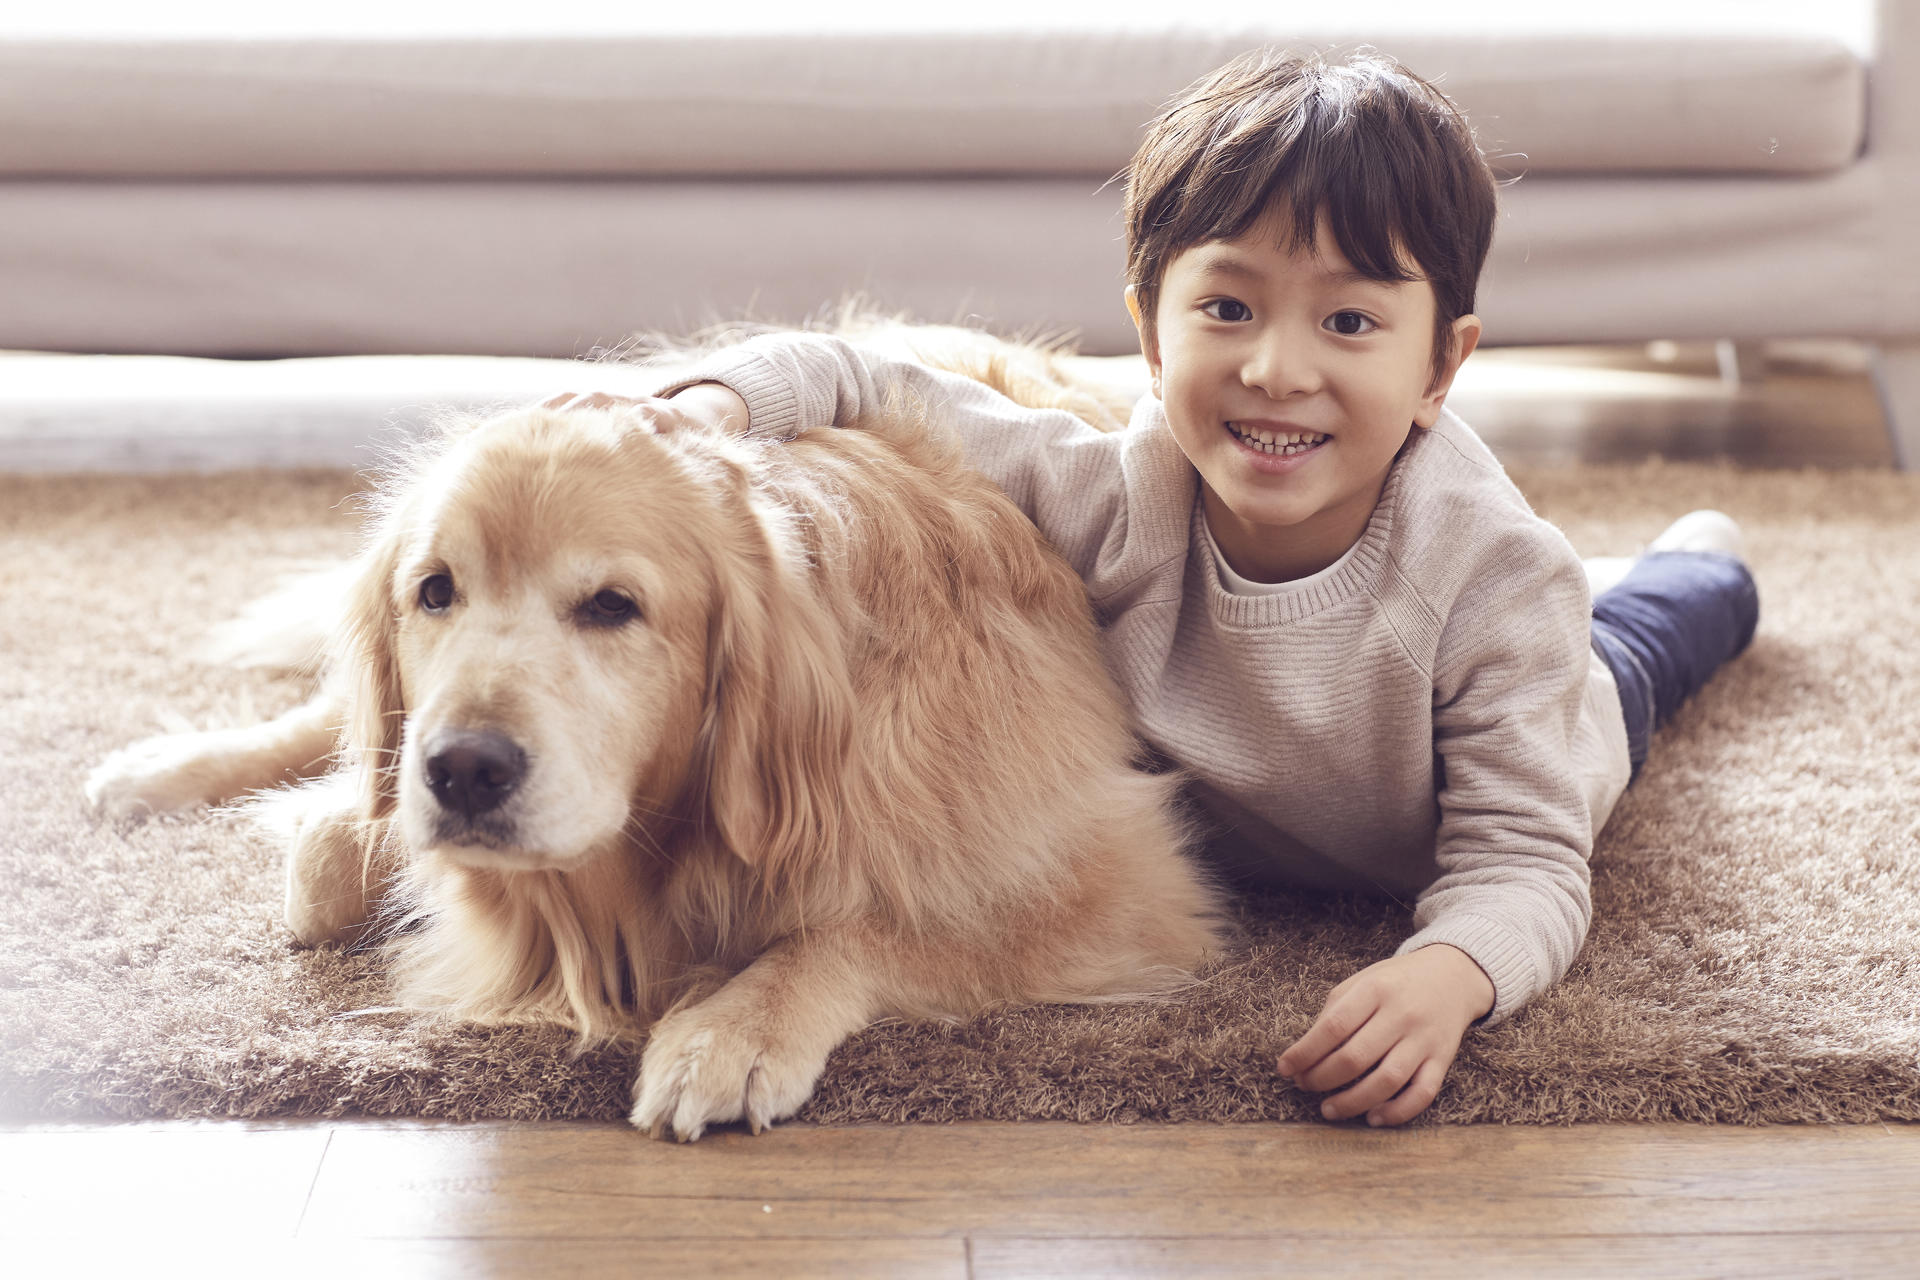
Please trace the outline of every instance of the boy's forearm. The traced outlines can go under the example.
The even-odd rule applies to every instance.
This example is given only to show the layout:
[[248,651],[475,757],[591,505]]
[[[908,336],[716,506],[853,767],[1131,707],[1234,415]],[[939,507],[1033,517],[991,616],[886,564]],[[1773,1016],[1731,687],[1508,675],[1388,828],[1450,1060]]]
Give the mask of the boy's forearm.
[[749,426],[749,410],[744,398],[723,383],[701,382],[680,389],[669,397],[683,410],[701,419],[716,430],[738,434],[744,434]]
[[[886,367],[884,375],[869,367],[870,357],[837,335],[792,331],[765,334],[709,354],[696,365],[680,369],[671,381],[663,381],[653,394],[681,399],[701,387],[700,397],[716,397],[712,413],[731,422],[737,414],[742,427],[750,417],[753,435],[786,440],[809,430],[858,422],[870,407],[881,402],[879,377],[916,369],[875,358],[871,362]],[[722,383],[733,399],[719,399]]]
[[1589,696],[1605,696],[1594,685],[1590,606],[1578,558],[1560,533],[1537,521],[1511,529],[1511,548],[1501,543],[1461,570],[1487,585],[1454,598],[1434,661],[1434,743],[1444,771],[1433,857],[1441,873],[1421,891],[1403,953],[1447,943],[1479,961],[1497,988],[1497,1007],[1488,1020],[1502,1022],[1562,979],[1585,941],[1593,915],[1591,895],[1592,808],[1575,751]]
[[1476,1020],[1491,1011],[1496,1001],[1497,993],[1494,984],[1478,963],[1462,949],[1447,943],[1437,943],[1412,953],[1444,966],[1456,975],[1449,982],[1465,996],[1471,1017]]

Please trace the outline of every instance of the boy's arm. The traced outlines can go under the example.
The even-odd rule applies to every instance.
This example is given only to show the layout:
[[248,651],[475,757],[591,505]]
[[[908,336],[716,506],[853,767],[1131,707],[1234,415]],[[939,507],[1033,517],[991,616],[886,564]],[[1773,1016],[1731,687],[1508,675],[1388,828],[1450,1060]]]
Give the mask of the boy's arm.
[[1494,587],[1460,602],[1444,623],[1435,678],[1435,744],[1444,769],[1436,856],[1443,872],[1420,896],[1415,911],[1416,932],[1388,959],[1369,966],[1334,988],[1309,1030],[1281,1054],[1279,1070],[1313,1091],[1345,1090],[1324,1102],[1323,1115],[1336,1120],[1366,1112],[1372,1124],[1400,1124],[1413,1118],[1434,1100],[1469,1026],[1497,1024],[1563,975],[1584,940],[1591,914],[1587,860],[1593,839],[1586,799],[1576,783],[1571,748],[1587,686],[1590,607],[1579,562],[1556,531],[1540,526],[1504,543],[1474,579]]
[[830,334],[777,332],[717,352],[659,385],[655,394],[680,398],[723,386],[745,404],[750,435],[784,438],[815,428],[858,425],[927,432],[959,449],[967,462],[1003,490],[1084,578],[1091,580],[1104,554],[1118,554],[1124,487],[1120,464],[1120,437],[1093,428],[1067,411],[1029,409],[976,380],[869,350]]
[[1436,661],[1433,723],[1443,774],[1436,856],[1441,872],[1415,903],[1415,932],[1395,953],[1404,956],[1436,943],[1450,943],[1472,958],[1492,982],[1497,1000],[1478,1025],[1495,1026],[1564,976],[1583,944],[1591,921],[1590,872],[1592,821],[1573,755],[1591,663],[1591,605],[1579,560],[1558,532],[1541,523],[1502,541],[1474,578],[1492,588],[1463,595],[1446,621]]

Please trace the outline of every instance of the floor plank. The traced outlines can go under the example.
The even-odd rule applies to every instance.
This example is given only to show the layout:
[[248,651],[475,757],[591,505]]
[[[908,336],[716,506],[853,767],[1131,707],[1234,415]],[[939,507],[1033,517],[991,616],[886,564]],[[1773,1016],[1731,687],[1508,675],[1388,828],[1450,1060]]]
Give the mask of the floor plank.
[[965,1280],[969,1275],[964,1239],[817,1240],[774,1238],[750,1241],[728,1238],[663,1239],[632,1237],[582,1240],[440,1239],[373,1243],[301,1241],[296,1255],[329,1280],[391,1275],[417,1280],[470,1280],[476,1277],[552,1280],[565,1277],[697,1277],[701,1280],[783,1280],[787,1277],[829,1277],[836,1280]]
[[[366,422],[422,425],[425,404],[545,398],[553,375],[550,362],[466,357],[364,357],[327,360],[223,361],[141,356],[104,357],[0,352],[10,377],[0,380],[0,467],[28,470],[150,470],[287,465],[354,467],[365,463]],[[1731,458],[1747,466],[1889,466],[1893,452],[1862,344],[1842,341],[1767,341],[1759,375],[1736,385],[1722,380],[1711,341],[1536,347],[1483,347],[1462,365],[1447,402],[1510,463],[1624,461],[1656,452],[1675,459]],[[1149,382],[1142,358],[1069,359],[1076,370],[1138,396]]]
[[1004,1280],[1008,1277],[1119,1280],[1131,1278],[1318,1276],[1375,1278],[1383,1273],[1493,1280],[1617,1280],[1621,1276],[1696,1277],[1740,1276],[1744,1280],[1808,1280],[1813,1277],[1912,1278],[1920,1255],[1920,1233],[1783,1235],[1777,1234],[1638,1237],[1519,1235],[1494,1239],[1433,1240],[1422,1237],[1375,1237],[1360,1251],[1346,1238],[1258,1237],[1093,1240],[992,1238],[974,1241],[972,1253],[974,1280]]
[[0,1273],[23,1280],[84,1280],[148,1276],[190,1276],[197,1280],[311,1278],[315,1280],[475,1280],[479,1277],[523,1277],[551,1280],[568,1277],[699,1277],[703,1280],[768,1280],[775,1277],[821,1277],[833,1280],[964,1280],[968,1276],[967,1241],[959,1238],[900,1238],[825,1240],[706,1238],[656,1240],[644,1236],[578,1239],[437,1238],[410,1240],[306,1240],[268,1244],[207,1226],[135,1238],[100,1223],[85,1237],[0,1239]]
[[620,1125],[348,1120],[25,1127],[0,1133],[0,1255],[18,1276],[135,1274],[180,1265],[203,1277],[255,1276],[269,1257],[277,1274],[448,1276],[1145,1276],[1420,1273],[1424,1276],[1914,1276],[1920,1240],[1920,1125],[1458,1127],[1385,1131],[1293,1124],[1138,1126],[979,1123],[944,1126],[779,1127],[756,1138],[729,1128],[690,1145],[654,1142]]
[[331,1127],[253,1127],[208,1122],[149,1126],[51,1126],[0,1132],[0,1239],[86,1238],[110,1221],[115,1232],[134,1238],[167,1235],[183,1222],[217,1225],[222,1232],[254,1238],[290,1238],[296,1229],[332,1133]]
[[1141,1238],[1297,1235],[1364,1242],[1385,1236],[1486,1239],[1505,1234],[1675,1236],[1907,1231],[1920,1221],[1920,1129],[1879,1125],[1753,1129],[1725,1126],[1446,1127],[1392,1132],[1296,1124],[1138,1126],[974,1123],[939,1126],[778,1127],[758,1137],[727,1129],[689,1145],[648,1141],[621,1125],[522,1125],[440,1131],[340,1127],[317,1177],[300,1236],[556,1238],[635,1236],[658,1240],[722,1237],[756,1240],[951,1236]]
[[1845,342],[1769,343],[1765,374],[1734,386],[1722,380],[1710,342],[1662,343],[1585,347],[1515,347],[1478,352],[1461,367],[1448,402],[1508,465],[1635,461],[1653,454],[1680,461],[1728,459],[1740,465],[1778,467],[1888,467],[1893,461],[1892,444],[1861,346]]

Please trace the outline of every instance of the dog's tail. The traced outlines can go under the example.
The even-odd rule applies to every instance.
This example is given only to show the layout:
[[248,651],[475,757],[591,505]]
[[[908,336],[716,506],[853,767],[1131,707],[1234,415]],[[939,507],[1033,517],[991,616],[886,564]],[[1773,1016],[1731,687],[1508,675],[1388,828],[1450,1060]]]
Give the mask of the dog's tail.
[[195,654],[203,662],[219,665],[313,673],[321,666],[333,621],[341,615],[359,566],[351,559],[334,562],[306,562],[281,574],[272,590],[245,606],[238,617],[213,625]]

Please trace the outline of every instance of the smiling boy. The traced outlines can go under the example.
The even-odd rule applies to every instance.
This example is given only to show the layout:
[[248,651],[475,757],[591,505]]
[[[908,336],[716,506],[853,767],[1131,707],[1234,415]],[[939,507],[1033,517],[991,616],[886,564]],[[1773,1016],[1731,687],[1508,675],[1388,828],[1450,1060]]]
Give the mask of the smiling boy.
[[1414,933],[1394,953],[1335,986],[1311,1028],[1279,1057],[1281,1073],[1329,1097],[1322,1114],[1401,1124],[1431,1104],[1470,1024],[1498,1025],[1567,973],[1591,923],[1588,862],[1595,834],[1640,765],[1651,730],[1752,636],[1758,602],[1730,521],[1708,513],[1680,522],[1596,605],[1580,560],[1556,528],[1535,516],[1483,443],[1443,404],[1454,375],[1481,338],[1474,289],[1491,240],[1496,190],[1464,119],[1433,87],[1384,58],[1293,58],[1258,50],[1194,84],[1155,120],[1128,173],[1128,302],[1153,381],[1124,432],[1103,434],[1064,412],[1026,409],[980,384],[821,334],[772,334],[714,355],[651,401],[663,425],[695,422],[780,435],[850,421],[908,395],[1023,509],[1087,583],[1112,672],[1131,701],[1142,737],[1193,777],[1192,795],[1215,821],[1210,850],[1238,877],[1315,889],[1384,892],[1413,906]]

